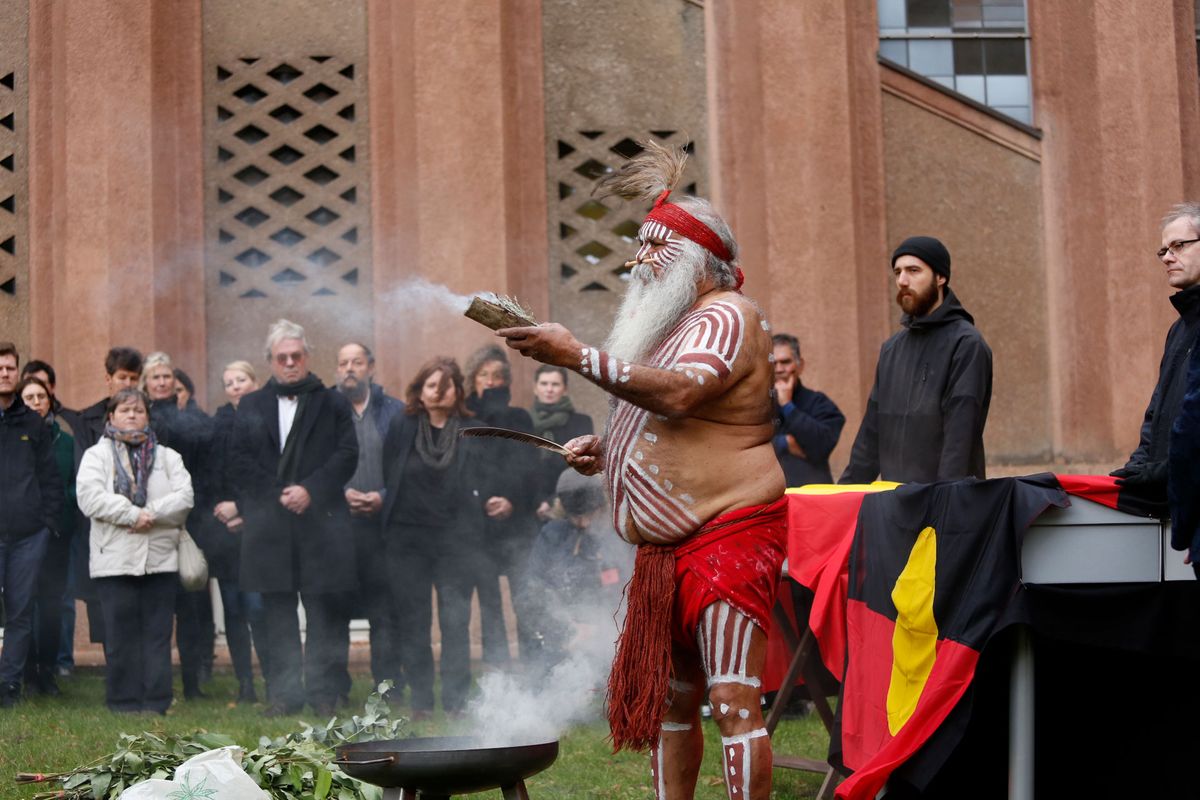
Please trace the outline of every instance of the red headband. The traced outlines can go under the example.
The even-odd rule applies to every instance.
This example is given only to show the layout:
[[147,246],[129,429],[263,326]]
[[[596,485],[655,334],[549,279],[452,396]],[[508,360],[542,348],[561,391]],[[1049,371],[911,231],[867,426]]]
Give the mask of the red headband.
[[[670,189],[661,192],[645,219],[658,222],[674,232],[696,243],[723,261],[730,262],[734,259],[732,254],[717,234],[710,228],[677,204],[666,202],[670,194]],[[737,287],[739,291],[745,279],[741,268],[736,269]]]

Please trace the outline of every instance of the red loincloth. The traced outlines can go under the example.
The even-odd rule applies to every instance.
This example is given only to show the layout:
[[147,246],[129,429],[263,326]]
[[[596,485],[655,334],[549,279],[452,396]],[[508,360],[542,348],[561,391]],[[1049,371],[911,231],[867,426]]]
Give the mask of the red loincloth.
[[656,742],[668,702],[672,641],[696,650],[695,631],[705,607],[722,599],[752,619],[765,633],[786,552],[787,500],[782,497],[773,503],[736,510],[715,518],[679,546],[641,545],[638,549],[634,573],[627,589],[627,612],[608,686],[608,714],[614,751],[624,748],[639,750],[649,749]]

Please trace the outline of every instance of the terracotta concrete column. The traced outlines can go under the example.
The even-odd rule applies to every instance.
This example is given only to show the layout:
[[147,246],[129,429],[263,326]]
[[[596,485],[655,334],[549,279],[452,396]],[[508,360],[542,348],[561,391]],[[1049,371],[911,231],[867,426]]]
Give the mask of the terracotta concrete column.
[[1035,124],[1045,132],[1042,155],[1055,455],[1074,461],[1121,462],[1136,445],[1142,416],[1155,381],[1166,329],[1175,316],[1167,298],[1170,293],[1162,266],[1152,256],[1159,245],[1161,215],[1197,187],[1195,143],[1200,124],[1197,113],[1196,47],[1189,4],[1168,0],[1147,0],[1137,3],[1094,3],[1087,0],[1037,1],[1029,3]]
[[843,464],[865,407],[879,346],[888,333],[888,288],[880,89],[874,4],[850,0],[752,0],[745,2],[708,2],[710,136],[715,151],[712,173],[718,207],[727,215],[741,246],[748,293],[762,303],[775,330],[798,334],[807,364],[804,382],[831,395],[848,419],[835,459],[835,471]]
[[203,217],[200,79],[200,0],[156,4],[142,0],[115,0],[105,3],[33,3],[30,10],[30,278],[33,351],[55,363],[64,400],[69,406],[93,402],[103,391],[103,354],[116,343],[168,351],[204,383],[205,329],[202,253]]
[[[490,339],[489,331],[436,305],[428,295],[392,291],[419,277],[463,294],[484,289],[516,294],[543,318],[548,310],[546,221],[540,3],[497,0],[449,3],[426,0],[402,3],[370,0],[368,7],[371,121],[376,339],[379,343],[381,381],[397,389],[411,378],[422,361],[436,353],[461,356]],[[531,384],[532,369],[522,360],[515,363],[514,390]]]

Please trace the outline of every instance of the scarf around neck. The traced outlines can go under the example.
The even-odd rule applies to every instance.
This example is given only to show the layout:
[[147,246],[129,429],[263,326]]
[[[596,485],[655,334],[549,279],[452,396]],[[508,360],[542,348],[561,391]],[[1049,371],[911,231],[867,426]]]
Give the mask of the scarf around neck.
[[570,397],[564,395],[560,400],[552,404],[546,404],[536,400],[530,412],[535,435],[554,441],[552,430],[560,428],[566,424],[574,412],[574,408]]
[[435,441],[429,415],[426,411],[419,414],[418,429],[414,445],[419,457],[426,466],[439,471],[447,468],[455,455],[461,419],[457,414],[449,416]]
[[104,436],[110,440],[114,455],[114,490],[131,501],[135,506],[144,507],[147,500],[147,485],[154,461],[155,449],[157,442],[153,430],[148,427],[133,431],[118,430],[109,423],[105,424]]
[[276,473],[278,478],[288,485],[297,482],[300,459],[300,444],[297,440],[309,401],[314,393],[324,389],[324,385],[316,375],[310,371],[305,377],[293,383],[280,383],[273,376],[266,385],[279,397],[296,397],[298,401],[295,417],[282,451]]

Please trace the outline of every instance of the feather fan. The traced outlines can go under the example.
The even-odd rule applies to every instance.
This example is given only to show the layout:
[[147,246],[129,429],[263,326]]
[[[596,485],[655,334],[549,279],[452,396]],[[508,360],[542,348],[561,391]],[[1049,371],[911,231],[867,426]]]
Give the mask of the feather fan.
[[638,141],[643,149],[641,153],[625,162],[620,168],[597,181],[592,194],[599,197],[615,195],[628,200],[655,200],[663,191],[673,190],[681,180],[688,155],[683,146],[665,146],[652,140]]
[[571,453],[566,448],[550,440],[522,432],[498,427],[481,427],[462,428],[459,433],[459,437],[472,437],[508,439],[519,443],[533,446],[565,457]]

